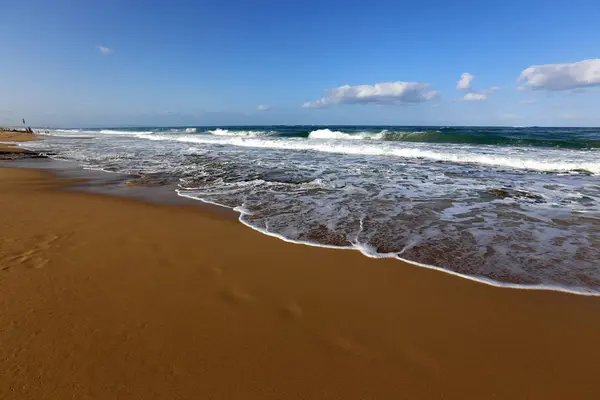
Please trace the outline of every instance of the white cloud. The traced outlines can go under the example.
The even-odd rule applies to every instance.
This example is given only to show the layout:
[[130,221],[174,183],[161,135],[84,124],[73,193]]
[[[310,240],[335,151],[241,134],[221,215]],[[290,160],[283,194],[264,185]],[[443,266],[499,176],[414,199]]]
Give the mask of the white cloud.
[[490,95],[500,90],[500,87],[494,86],[487,90],[474,90],[472,87],[472,82],[475,78],[475,76],[466,72],[462,74],[460,79],[457,84],[457,90],[465,91],[469,92],[464,95],[463,100],[468,101],[484,101],[488,99]]
[[473,92],[471,92],[464,95],[463,100],[468,101],[484,101],[488,99],[488,94]]
[[583,116],[579,114],[570,113],[566,113],[561,115],[560,114],[560,118],[567,119],[579,119],[583,118]]
[[100,52],[102,55],[106,55],[111,54],[114,50],[114,49],[102,46],[98,46],[98,48]]
[[537,100],[533,99],[524,99],[526,100],[522,100],[521,99],[520,104],[533,104],[537,102]]
[[406,82],[398,81],[396,82],[389,82],[377,83],[373,85],[360,85],[354,86],[346,85],[335,88],[325,90],[326,96],[315,101],[304,103],[301,107],[308,108],[317,108],[329,106],[335,104],[365,104],[369,103],[382,104],[396,104],[419,103],[428,101],[437,97],[439,93],[430,89],[431,85],[427,83]]
[[268,105],[259,105],[258,107],[257,105],[257,110],[260,111],[267,111],[271,109],[272,107]]
[[475,78],[475,76],[467,72],[466,72],[462,74],[460,79],[457,84],[457,90],[463,90],[468,91],[466,90],[471,90],[471,84],[472,82]]
[[524,81],[525,85],[533,89],[558,91],[600,85],[600,59],[590,59],[574,63],[535,65],[523,70],[518,80],[520,82]]

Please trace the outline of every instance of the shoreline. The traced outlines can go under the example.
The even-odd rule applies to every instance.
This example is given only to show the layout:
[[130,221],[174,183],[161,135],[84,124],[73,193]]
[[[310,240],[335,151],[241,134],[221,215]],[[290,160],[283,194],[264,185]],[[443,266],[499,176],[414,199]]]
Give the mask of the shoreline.
[[[78,178],[84,181],[79,185],[71,185],[70,190],[79,190],[90,193],[136,199],[142,201],[148,201],[159,204],[195,204],[210,211],[230,218],[234,218],[243,225],[266,236],[274,237],[285,242],[313,247],[338,250],[356,250],[363,256],[374,259],[391,259],[415,266],[445,273],[454,276],[493,287],[516,290],[551,291],[584,296],[600,297],[600,292],[586,287],[574,288],[569,288],[556,285],[540,284],[526,284],[502,282],[483,276],[476,276],[458,272],[442,267],[422,263],[402,258],[397,254],[374,254],[370,253],[359,246],[346,247],[325,245],[317,243],[293,240],[276,233],[265,231],[255,227],[243,221],[243,212],[237,207],[226,206],[199,198],[187,196],[180,193],[176,185],[172,183],[154,185],[151,179],[148,185],[144,181],[145,175],[131,175],[102,170],[85,169],[73,162],[63,161],[67,166],[61,169],[62,177],[68,179]],[[0,131],[0,141],[4,135],[8,134],[15,137],[14,142],[24,142],[43,139],[43,135],[31,134],[24,132],[8,132]],[[48,159],[48,163],[42,169],[58,173],[56,164],[61,162],[48,157],[41,157]],[[0,154],[6,151],[10,152],[14,151],[19,153],[28,151],[20,148],[13,144],[9,144],[3,149],[0,144]],[[38,161],[29,164],[25,159],[19,159],[18,167],[39,169]],[[111,180],[108,176],[119,177]],[[29,152],[33,155],[38,153]]]
[[23,131],[15,130],[6,131],[0,128],[0,161],[11,161],[20,159],[35,158],[44,158],[37,153],[19,147],[19,143],[39,140],[40,136],[36,134]]
[[[595,342],[600,332],[600,323],[592,317],[600,310],[600,302],[594,298],[549,291],[505,290],[393,260],[374,260],[357,253],[294,245],[256,232],[197,206],[147,204],[138,200],[66,190],[70,182],[32,169],[0,168],[1,227],[12,226],[11,236],[1,235],[0,258],[4,268],[0,273],[0,325],[9,327],[0,331],[0,370],[16,371],[0,379],[3,399],[39,398],[44,392],[57,399],[76,393],[96,398],[301,398],[521,398],[596,398],[594,361],[600,354]],[[222,251],[233,245],[236,251]]]
[[[0,129],[0,167],[19,168],[48,171],[57,179],[63,179],[71,182],[67,190],[79,191],[94,194],[136,199],[140,201],[157,204],[176,205],[200,205],[195,201],[176,194],[177,187],[171,183],[164,184],[144,181],[147,175],[141,175],[125,174],[103,170],[87,169],[74,162],[54,159],[49,155],[45,155],[20,147],[21,143],[32,141],[44,140],[44,134],[31,134],[20,131],[4,131]],[[238,215],[229,208],[227,213],[220,206],[209,207],[219,214],[233,216]],[[16,155],[2,159],[2,155],[12,155]],[[1,161],[11,161],[2,165]]]

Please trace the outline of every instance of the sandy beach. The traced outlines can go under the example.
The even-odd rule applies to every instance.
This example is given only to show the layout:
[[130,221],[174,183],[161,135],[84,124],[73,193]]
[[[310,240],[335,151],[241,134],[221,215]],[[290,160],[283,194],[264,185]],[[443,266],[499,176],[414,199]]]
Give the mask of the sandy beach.
[[[4,130],[0,127],[0,142],[25,142],[39,140],[39,135],[28,133],[24,131],[14,130]],[[10,143],[6,144],[0,144],[3,151],[7,148],[12,146]]]
[[497,288],[392,260],[373,260],[352,251],[330,250],[286,243],[260,234],[231,219],[201,207],[157,205],[123,198],[61,190],[70,182],[37,170],[12,168],[4,162],[0,176],[0,399],[537,399],[596,399],[600,394],[597,377],[600,298],[554,292]]
[[18,143],[34,141],[39,140],[39,135],[29,133],[22,131],[6,131],[0,128],[0,161],[7,160],[11,160],[27,158],[37,158],[37,153],[28,151],[18,147]]
[[600,400],[600,28],[600,0],[575,2],[521,1],[150,1],[22,1],[3,2],[0,11],[0,400]]

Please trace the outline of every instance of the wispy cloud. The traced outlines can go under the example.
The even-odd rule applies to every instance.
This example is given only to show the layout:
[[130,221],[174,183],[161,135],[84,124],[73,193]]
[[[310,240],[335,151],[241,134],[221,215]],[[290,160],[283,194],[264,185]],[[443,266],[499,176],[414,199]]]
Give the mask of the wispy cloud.
[[325,90],[326,96],[315,101],[303,103],[302,107],[307,108],[321,108],[336,104],[366,104],[370,103],[382,105],[383,104],[404,104],[425,102],[436,98],[439,94],[437,91],[431,90],[431,85],[427,83],[408,82],[398,81],[396,82],[389,82],[377,83],[373,85],[360,85],[354,86],[346,85],[335,88]]
[[113,48],[109,48],[104,46],[97,46],[97,47],[102,55],[108,55],[114,52],[114,50]]
[[460,79],[457,83],[457,90],[465,90],[463,91],[471,90],[471,86],[472,82],[475,78],[475,76],[467,72],[466,72],[462,74]]
[[583,115],[572,113],[567,113],[560,115],[560,118],[565,119],[579,119],[583,118]]
[[466,72],[461,75],[460,81],[458,81],[456,89],[460,91],[468,91],[461,100],[468,101],[484,101],[488,99],[490,95],[500,90],[500,88],[496,86],[492,87],[487,90],[476,90],[472,88],[472,83],[476,76]]
[[466,94],[463,98],[463,100],[468,101],[483,101],[488,100],[489,96],[494,93],[500,90],[498,87],[493,87],[487,90],[477,91],[472,91]]
[[567,90],[600,85],[600,59],[590,59],[572,63],[535,65],[523,70],[517,81],[524,82],[527,87],[538,90],[547,90],[554,91]]
[[272,109],[272,107],[268,105],[259,105],[258,107],[257,105],[257,110],[260,111],[267,111]]
[[522,100],[521,99],[520,104],[533,104],[537,102],[537,100],[533,99],[524,99],[526,100]]
[[464,95],[463,100],[468,101],[484,101],[488,99],[488,95],[487,94],[472,92],[465,94],[465,97]]

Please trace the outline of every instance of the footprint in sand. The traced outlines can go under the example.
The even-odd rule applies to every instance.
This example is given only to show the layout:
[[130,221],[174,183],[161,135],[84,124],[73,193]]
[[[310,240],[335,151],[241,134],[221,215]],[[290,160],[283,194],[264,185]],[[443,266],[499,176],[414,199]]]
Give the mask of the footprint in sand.
[[302,309],[298,304],[294,303],[290,303],[281,308],[281,315],[287,318],[298,318],[302,317],[303,313]]
[[349,338],[345,337],[338,337],[333,339],[330,343],[331,347],[332,347],[336,350],[344,353],[353,355],[358,356],[363,355],[365,352],[363,348],[355,342]]
[[231,304],[235,304],[244,303],[252,300],[252,297],[247,293],[243,291],[238,288],[229,288],[224,290],[220,294],[221,298]]
[[[14,267],[24,266],[30,268],[43,268],[50,260],[50,255],[46,253],[49,250],[60,246],[58,242],[61,237],[58,235],[45,235],[41,236],[37,236],[31,239],[32,244],[27,250],[12,252],[0,260],[0,270],[8,270]],[[21,244],[13,239],[7,239],[1,242],[2,247],[7,246],[12,247],[16,244]]]
[[207,270],[216,277],[220,278],[221,277],[224,275],[224,271],[223,268],[217,265],[212,265],[208,267]]

